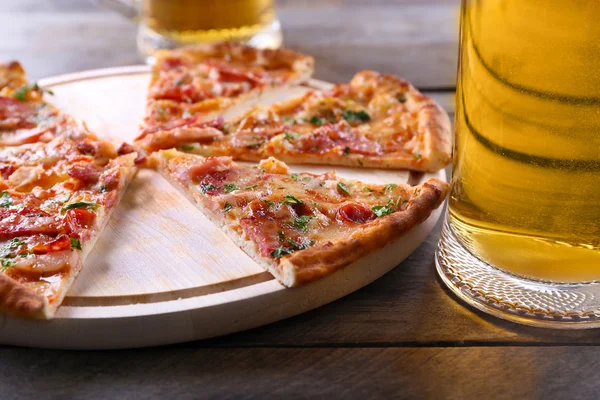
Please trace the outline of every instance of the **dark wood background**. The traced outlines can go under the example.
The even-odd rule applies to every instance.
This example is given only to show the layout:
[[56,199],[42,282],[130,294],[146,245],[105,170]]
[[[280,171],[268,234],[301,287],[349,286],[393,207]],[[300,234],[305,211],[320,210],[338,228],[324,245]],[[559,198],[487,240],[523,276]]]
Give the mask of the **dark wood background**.
[[[57,351],[0,347],[0,395],[1,399],[24,398],[262,398],[266,397],[401,398],[596,398],[600,380],[600,330],[566,332],[525,327],[492,318],[461,305],[441,286],[435,274],[433,256],[439,233],[439,224],[425,242],[401,265],[374,283],[338,301],[305,314],[264,327],[216,339],[150,349],[97,352]],[[324,0],[286,0],[278,2],[278,12],[283,25],[286,46],[316,55],[318,64],[316,77],[332,81],[345,81],[356,71],[367,68],[396,73],[413,81],[420,89],[451,99],[456,72],[459,0]],[[80,70],[140,63],[135,50],[135,24],[86,0],[0,0],[0,60],[20,59],[33,79]]]

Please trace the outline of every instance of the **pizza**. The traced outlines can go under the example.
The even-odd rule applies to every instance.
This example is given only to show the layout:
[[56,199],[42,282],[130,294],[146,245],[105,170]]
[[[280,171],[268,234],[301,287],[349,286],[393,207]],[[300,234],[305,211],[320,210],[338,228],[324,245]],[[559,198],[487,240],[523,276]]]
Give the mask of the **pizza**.
[[273,158],[263,160],[256,167],[245,166],[233,161],[231,157],[205,157],[172,150],[159,151],[155,156],[159,171],[217,225],[221,227],[237,245],[287,287],[297,286],[323,277],[392,242],[426,219],[443,201],[448,190],[448,184],[437,179],[430,179],[420,186],[413,187],[401,184],[367,184],[359,181],[342,179],[333,172],[318,175],[307,173],[291,173],[286,164]]
[[[257,161],[272,156],[287,162],[302,164],[324,164],[360,167],[399,168],[430,172],[439,170],[449,163],[451,151],[451,132],[449,117],[434,100],[418,91],[408,82],[389,74],[382,74],[372,71],[361,71],[348,84],[338,84],[326,91],[312,90],[299,97],[266,107],[257,107],[233,120],[225,121],[221,118],[206,121],[196,116],[203,113],[192,108],[183,109],[163,105],[160,111],[164,114],[164,123],[159,127],[147,126],[136,143],[148,152],[174,147],[180,150],[207,156],[231,156],[240,160]],[[151,107],[149,113],[157,113]]]
[[[52,317],[81,268],[86,257],[136,171],[134,164],[136,153],[120,156],[113,145],[99,139],[84,127],[80,127],[69,117],[43,101],[43,89],[25,80],[22,68],[15,62],[0,67],[3,87],[0,92],[0,109],[3,124],[0,132],[3,140],[0,150],[0,311],[13,315],[42,318]],[[7,144],[6,138],[19,136],[28,137],[26,144],[16,143]],[[49,126],[53,128],[41,135],[21,135],[22,132],[44,130]]]
[[60,112],[54,107],[43,100],[43,94],[53,94],[50,90],[41,88],[37,83],[29,83],[22,67],[17,61],[4,64],[0,64],[0,146],[16,146],[30,143],[47,142],[60,135],[77,135],[81,132],[76,121],[69,116]]
[[257,49],[240,43],[225,42],[214,44],[192,46],[174,50],[160,51],[156,53],[148,95],[147,114],[141,136],[164,129],[173,129],[177,123],[173,121],[186,120],[186,124],[210,120],[232,105],[242,100],[285,85],[299,84],[308,80],[313,72],[314,59],[310,56],[285,49]]

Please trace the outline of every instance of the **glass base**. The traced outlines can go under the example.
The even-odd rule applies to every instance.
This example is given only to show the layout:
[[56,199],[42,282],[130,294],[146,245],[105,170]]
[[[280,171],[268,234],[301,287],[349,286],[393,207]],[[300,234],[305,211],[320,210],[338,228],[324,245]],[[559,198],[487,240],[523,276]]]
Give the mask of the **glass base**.
[[459,298],[475,308],[503,319],[523,324],[541,327],[561,329],[583,329],[600,327],[600,282],[580,284],[563,284],[535,281],[513,275],[498,269],[482,261],[474,256],[459,243],[446,217],[436,253],[436,265],[438,273],[442,280]]
[[[153,54],[156,50],[167,49],[173,49],[194,43],[180,41],[160,34],[143,24],[139,24],[137,39],[137,45],[139,54],[145,62],[150,64],[154,61]],[[278,48],[282,45],[283,37],[280,22],[276,19],[259,31],[250,36],[235,38],[236,41],[242,42],[258,48]],[[201,44],[207,42],[197,42]],[[226,38],[221,39],[226,41]]]

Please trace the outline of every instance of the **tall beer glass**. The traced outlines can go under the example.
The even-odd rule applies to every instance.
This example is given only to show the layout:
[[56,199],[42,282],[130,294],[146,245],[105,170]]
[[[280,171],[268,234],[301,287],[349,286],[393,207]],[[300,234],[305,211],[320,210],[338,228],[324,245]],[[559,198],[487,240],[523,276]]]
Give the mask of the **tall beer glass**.
[[477,308],[504,318],[532,325],[566,328],[600,327],[600,22],[600,3],[596,0],[463,0],[461,12],[460,52],[457,90],[452,187],[448,213],[436,257],[438,271],[443,281],[461,298]]

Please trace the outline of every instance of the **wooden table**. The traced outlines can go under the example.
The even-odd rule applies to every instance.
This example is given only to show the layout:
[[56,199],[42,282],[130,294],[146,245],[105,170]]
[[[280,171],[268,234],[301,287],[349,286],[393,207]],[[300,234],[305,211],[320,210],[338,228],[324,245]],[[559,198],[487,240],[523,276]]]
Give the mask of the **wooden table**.
[[[278,397],[403,398],[569,398],[596,397],[600,379],[600,330],[569,332],[535,329],[501,321],[466,308],[441,286],[434,271],[434,254],[440,224],[412,256],[383,278],[345,298],[298,317],[253,330],[211,340],[159,348],[122,351],[88,352],[54,351],[0,347],[0,395],[3,399],[51,396],[55,398],[198,398]],[[360,0],[280,1],[278,12],[284,26],[287,46],[314,54],[318,60],[317,78],[341,82],[358,69],[369,68],[398,73],[437,96],[451,112],[456,60],[458,0],[381,0],[366,2]],[[137,63],[133,24],[88,2],[73,0],[0,0],[0,59],[21,59],[33,78],[86,69]]]

